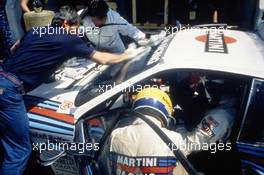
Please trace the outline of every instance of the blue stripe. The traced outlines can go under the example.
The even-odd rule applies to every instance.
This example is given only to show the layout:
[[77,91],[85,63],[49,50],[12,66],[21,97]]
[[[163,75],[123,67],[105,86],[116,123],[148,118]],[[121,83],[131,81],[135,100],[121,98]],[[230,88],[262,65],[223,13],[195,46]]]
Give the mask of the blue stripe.
[[58,132],[56,132],[44,129],[40,128],[30,127],[30,129],[32,129],[36,130],[50,133],[54,134],[58,134],[62,135],[71,136],[71,137],[74,135],[70,134],[66,134]]
[[162,163],[158,164],[158,166],[166,167],[171,166],[176,166],[176,163],[172,164],[160,164]]
[[58,106],[62,103],[50,101],[44,101],[42,102],[56,107],[60,107]]
[[240,151],[246,153],[251,154],[264,158],[264,154],[259,153],[252,151],[250,151],[242,149],[237,149]]
[[264,172],[264,168],[252,162],[245,160],[241,160],[242,163],[250,165],[258,169],[263,172]]
[[102,129],[100,128],[96,128],[92,127],[90,128],[91,132],[96,132],[97,133],[104,134],[106,132]]
[[53,132],[69,135],[73,135],[73,131],[69,131],[62,129],[50,126],[47,125],[34,122],[29,121],[31,122],[29,122],[30,126],[30,127],[35,128],[44,129],[51,132]]
[[178,161],[176,160],[159,160],[159,162],[171,162],[176,163]]
[[[56,119],[49,116],[44,115],[36,113],[31,112],[26,114],[31,114],[39,116],[50,119],[62,122],[66,124],[67,123],[68,124],[71,123],[60,119]],[[69,115],[69,117],[75,117],[70,115]],[[71,125],[72,124],[70,124],[70,125]]]
[[55,120],[45,117],[31,113],[28,113],[28,115],[29,119],[33,119],[43,121],[54,124],[70,128],[74,129],[75,127],[75,126],[70,124]]
[[134,108],[137,108],[139,106],[147,106],[154,107],[158,109],[166,116],[168,116],[169,115],[167,110],[165,106],[166,105],[164,105],[160,102],[158,100],[148,99],[140,99],[136,101],[134,105]]
[[54,127],[66,130],[74,132],[73,131],[75,130],[73,128],[65,127],[66,126],[57,125],[52,123],[44,122],[46,121],[41,121],[33,119],[29,119],[30,122],[33,122],[45,125]]
[[37,106],[42,107],[47,109],[51,109],[57,111],[58,109],[58,107],[57,107],[43,103],[39,103],[38,105],[37,103]]
[[264,152],[264,147],[257,147],[245,145],[238,144],[237,146],[241,148],[249,149],[254,150],[255,150],[259,151]]

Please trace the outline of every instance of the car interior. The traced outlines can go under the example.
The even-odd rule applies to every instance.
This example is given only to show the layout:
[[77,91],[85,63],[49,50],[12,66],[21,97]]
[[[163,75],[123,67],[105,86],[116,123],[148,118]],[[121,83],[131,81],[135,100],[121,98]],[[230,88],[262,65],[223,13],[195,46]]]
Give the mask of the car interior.
[[[235,121],[233,125],[231,133],[225,141],[232,144],[232,151],[219,151],[213,154],[208,151],[202,151],[193,153],[188,156],[188,160],[193,164],[197,171],[205,174],[220,174],[231,168],[234,170],[234,174],[240,174],[240,164],[238,155],[234,144],[238,136],[239,129],[243,118],[243,113],[246,103],[248,97],[252,79],[249,77],[228,73],[200,70],[186,70],[174,70],[162,72],[137,83],[135,86],[140,87],[158,87],[168,93],[172,100],[174,106],[174,115],[175,121],[170,123],[169,129],[175,131],[180,127],[184,126],[187,131],[192,131],[200,122],[207,111],[217,107],[222,97],[227,95],[232,100],[232,104],[235,109]],[[87,132],[88,138],[101,143],[101,149],[97,155],[98,163],[105,159],[107,141],[113,129],[117,127],[119,122],[123,120],[122,125],[123,126],[130,123],[132,119],[128,115],[132,106],[134,97],[137,92],[125,91],[127,92],[114,95],[112,99],[108,99],[103,105],[108,104],[110,100],[112,105],[121,99],[123,101],[122,105],[117,108],[112,108],[109,105],[107,109],[111,109],[110,111],[106,110],[99,114],[98,111],[102,110],[102,107],[98,107],[94,110],[97,114],[86,118],[84,126]],[[221,163],[221,170],[216,173],[215,170]],[[204,83],[201,83],[201,78],[205,79]],[[208,92],[211,99],[209,103]],[[104,162],[99,164],[103,166]],[[211,161],[207,162],[209,158]],[[121,98],[117,97],[124,96]]]

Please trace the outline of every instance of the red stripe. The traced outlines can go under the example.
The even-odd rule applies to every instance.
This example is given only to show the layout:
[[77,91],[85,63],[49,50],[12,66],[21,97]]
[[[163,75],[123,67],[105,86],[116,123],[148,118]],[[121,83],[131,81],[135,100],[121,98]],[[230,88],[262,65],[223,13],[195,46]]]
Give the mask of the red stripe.
[[160,167],[132,167],[125,165],[121,164],[117,164],[117,169],[120,169],[128,173],[158,173],[163,174],[170,173],[175,167],[176,166]]
[[86,121],[91,125],[96,126],[100,126],[102,124],[100,120],[98,119],[93,119]]
[[37,107],[33,107],[29,109],[29,112],[33,113],[38,114],[52,118],[66,122],[70,124],[74,124],[74,117],[70,115],[57,113],[58,112],[54,111],[48,109]]

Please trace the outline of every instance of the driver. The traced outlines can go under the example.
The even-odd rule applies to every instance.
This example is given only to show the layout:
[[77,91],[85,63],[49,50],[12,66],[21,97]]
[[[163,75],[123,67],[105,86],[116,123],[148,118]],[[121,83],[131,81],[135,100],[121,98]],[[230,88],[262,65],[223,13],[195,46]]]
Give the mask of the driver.
[[193,142],[206,142],[210,143],[219,142],[225,142],[229,138],[234,121],[236,113],[236,101],[234,95],[235,94],[234,87],[230,87],[235,83],[227,82],[221,78],[203,75],[197,75],[195,80],[198,80],[189,86],[193,88],[199,86],[198,84],[202,84],[202,85],[206,100],[211,107],[205,112],[201,121],[193,131],[193,133],[187,138]]

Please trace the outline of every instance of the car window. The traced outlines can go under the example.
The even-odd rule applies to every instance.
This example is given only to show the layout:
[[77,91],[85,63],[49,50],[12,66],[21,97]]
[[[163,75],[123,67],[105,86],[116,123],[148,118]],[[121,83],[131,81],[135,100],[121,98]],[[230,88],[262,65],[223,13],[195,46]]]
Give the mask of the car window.
[[172,39],[172,37],[168,37],[164,39],[164,40],[160,45],[153,47],[143,56],[138,60],[131,60],[127,62],[122,63],[110,66],[104,72],[89,83],[81,89],[76,98],[75,103],[76,106],[80,106],[85,103],[89,101],[95,97],[105,92],[110,90],[116,86],[117,85],[146,70],[158,64],[163,55]]
[[248,108],[246,112],[246,117],[245,117],[243,126],[240,136],[239,141],[243,141],[242,142],[255,144],[258,143],[263,146],[264,146],[264,116],[263,118],[264,110],[264,81],[262,80],[255,80],[253,81],[252,90],[249,98],[248,107]]

